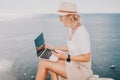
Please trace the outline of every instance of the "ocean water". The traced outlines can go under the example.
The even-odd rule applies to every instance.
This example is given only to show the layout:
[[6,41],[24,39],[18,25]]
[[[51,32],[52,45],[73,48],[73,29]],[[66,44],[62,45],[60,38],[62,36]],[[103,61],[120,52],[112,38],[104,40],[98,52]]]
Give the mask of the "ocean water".
[[[16,19],[7,21],[0,21],[0,80],[35,80],[39,59],[40,58],[37,58],[35,49],[34,40],[41,32],[44,32],[45,40],[47,44],[59,45],[66,44],[67,39],[68,35],[68,28],[64,27],[62,23],[60,21],[58,16],[54,14],[44,14],[42,15],[34,15],[29,17]],[[119,63],[120,57],[120,14],[81,14],[81,18],[90,35],[91,44],[92,64],[93,73],[98,75],[101,77],[105,77],[112,78],[116,80],[120,80],[120,61]],[[111,64],[116,66],[116,68],[114,69],[110,69]],[[50,80],[50,75],[48,75],[47,80]]]

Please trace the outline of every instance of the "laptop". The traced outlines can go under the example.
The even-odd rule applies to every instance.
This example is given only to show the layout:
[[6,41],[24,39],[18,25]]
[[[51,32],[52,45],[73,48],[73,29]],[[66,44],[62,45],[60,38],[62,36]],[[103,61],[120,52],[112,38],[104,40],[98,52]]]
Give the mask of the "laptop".
[[35,44],[35,47],[40,49],[35,51],[37,52],[37,56],[38,57],[46,59],[49,59],[55,61],[57,60],[57,56],[56,58],[52,53],[50,49],[44,48],[43,48],[45,44],[44,37],[43,33],[42,33],[34,40]]

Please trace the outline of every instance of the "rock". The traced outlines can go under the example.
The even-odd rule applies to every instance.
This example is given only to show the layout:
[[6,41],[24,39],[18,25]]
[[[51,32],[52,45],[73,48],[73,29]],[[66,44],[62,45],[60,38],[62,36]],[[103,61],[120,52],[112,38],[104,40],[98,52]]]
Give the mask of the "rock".
[[115,69],[115,65],[111,65],[110,67],[111,69]]

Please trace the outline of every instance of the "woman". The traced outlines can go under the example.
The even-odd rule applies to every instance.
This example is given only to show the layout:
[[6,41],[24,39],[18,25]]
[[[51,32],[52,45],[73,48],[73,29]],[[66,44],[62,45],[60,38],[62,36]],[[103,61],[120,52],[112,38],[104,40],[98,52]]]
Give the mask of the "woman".
[[[52,77],[52,80],[58,80],[58,76],[61,76],[69,80],[86,80],[92,75],[90,74],[91,68],[91,59],[90,48],[90,44],[89,35],[83,24],[81,24],[78,13],[77,12],[76,5],[74,3],[68,2],[63,2],[60,6],[60,7],[58,11],[59,16],[61,21],[63,22],[64,26],[68,27],[68,25],[70,29],[69,34],[69,38],[67,44],[68,45],[62,46],[57,46],[45,45],[45,47],[54,50],[60,50],[64,52],[60,52],[56,53],[53,51],[52,52],[59,60],[56,62],[51,61],[42,59],[39,64],[38,66],[38,70],[36,78],[36,80],[45,80],[48,73],[48,71],[49,71]],[[69,54],[67,55],[64,53],[68,52]]]

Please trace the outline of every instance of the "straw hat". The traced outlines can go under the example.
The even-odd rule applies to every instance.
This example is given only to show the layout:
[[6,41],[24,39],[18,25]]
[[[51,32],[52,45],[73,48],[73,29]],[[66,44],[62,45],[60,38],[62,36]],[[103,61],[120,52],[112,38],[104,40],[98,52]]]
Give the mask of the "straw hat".
[[77,14],[77,8],[75,3],[69,2],[64,2],[60,4],[58,11],[58,15],[64,15],[73,14]]

